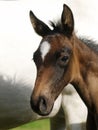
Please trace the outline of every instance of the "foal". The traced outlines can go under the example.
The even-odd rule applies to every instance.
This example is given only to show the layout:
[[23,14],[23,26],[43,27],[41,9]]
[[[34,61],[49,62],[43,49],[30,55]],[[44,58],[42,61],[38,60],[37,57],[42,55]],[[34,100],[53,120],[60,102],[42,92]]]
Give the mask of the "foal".
[[41,115],[48,115],[51,111],[53,107],[54,103],[54,102],[65,86],[69,83],[73,85],[86,105],[88,109],[87,126],[87,130],[98,130],[98,85],[97,87],[98,81],[98,51],[96,50],[96,46],[91,44],[90,40],[80,39],[75,35],[74,30],[74,20],[72,12],[68,6],[64,4],[61,19],[58,23],[52,23],[53,30],[50,29],[46,24],[41,21],[31,12],[30,13],[31,22],[37,34],[39,34],[43,38],[38,49],[37,50],[34,54],[34,61],[37,67],[37,76],[34,90],[31,96],[31,103],[32,109],[36,112]]

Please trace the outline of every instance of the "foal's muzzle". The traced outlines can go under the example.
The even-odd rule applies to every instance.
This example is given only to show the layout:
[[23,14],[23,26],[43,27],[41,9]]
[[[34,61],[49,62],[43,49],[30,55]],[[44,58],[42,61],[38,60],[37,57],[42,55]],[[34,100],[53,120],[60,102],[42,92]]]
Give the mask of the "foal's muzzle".
[[40,115],[45,116],[49,114],[50,114],[51,110],[52,112],[53,105],[49,105],[51,104],[46,97],[42,96],[41,96],[37,99],[35,99],[31,97],[30,103],[31,105],[31,109],[32,107],[33,111]]

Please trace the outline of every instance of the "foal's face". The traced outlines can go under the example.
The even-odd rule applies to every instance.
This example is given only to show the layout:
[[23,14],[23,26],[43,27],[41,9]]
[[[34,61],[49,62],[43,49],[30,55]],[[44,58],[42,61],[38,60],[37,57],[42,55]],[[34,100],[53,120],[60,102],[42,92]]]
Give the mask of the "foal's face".
[[[66,85],[70,82],[71,78],[71,72],[72,72],[71,68],[72,56],[73,56],[72,49],[73,43],[72,45],[72,40],[70,35],[72,35],[72,30],[73,26],[71,27],[72,18],[73,18],[69,8],[68,7],[64,5],[64,8],[63,13],[66,13],[66,9],[67,11],[67,15],[69,12],[69,16],[67,17],[71,16],[71,20],[69,20],[69,26],[67,25],[66,27],[70,30],[67,30],[68,36],[64,36],[66,35],[62,33],[57,33],[50,30],[47,25],[45,25],[42,21],[38,21],[38,20],[31,12],[31,21],[36,32],[40,35],[42,35],[43,38],[39,46],[39,47],[35,53],[33,58],[37,68],[37,76],[36,78],[34,90],[31,96],[31,105],[34,111],[41,115],[46,115],[50,113],[52,109],[54,102],[65,86]],[[40,24],[39,23],[41,24],[38,29],[37,26]],[[63,19],[62,17],[62,21],[63,23]],[[33,17],[33,21],[32,19]]]
[[35,84],[35,86],[32,97],[33,101],[33,109],[41,114],[48,114],[51,110],[54,102],[57,97],[60,93],[64,87],[70,80],[70,72],[71,74],[70,66],[71,58],[72,54],[71,45],[68,39],[58,34],[53,35],[49,36],[48,36],[43,39],[38,49],[34,54],[34,61],[36,65],[37,69],[37,76]]

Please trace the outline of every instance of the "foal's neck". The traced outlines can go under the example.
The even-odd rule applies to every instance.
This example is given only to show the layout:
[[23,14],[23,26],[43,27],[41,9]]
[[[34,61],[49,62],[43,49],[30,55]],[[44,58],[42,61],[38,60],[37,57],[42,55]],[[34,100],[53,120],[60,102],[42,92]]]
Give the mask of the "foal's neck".
[[[98,55],[89,47],[84,43],[77,38],[75,39],[74,50],[74,63],[76,64],[72,65],[76,67],[73,67],[74,71],[73,69],[74,81],[73,79],[72,83],[80,95],[81,97],[89,108],[94,109],[92,108],[96,106],[98,109],[98,104],[96,102],[96,97],[98,94],[98,65]],[[94,105],[94,106],[92,105],[93,103]]]

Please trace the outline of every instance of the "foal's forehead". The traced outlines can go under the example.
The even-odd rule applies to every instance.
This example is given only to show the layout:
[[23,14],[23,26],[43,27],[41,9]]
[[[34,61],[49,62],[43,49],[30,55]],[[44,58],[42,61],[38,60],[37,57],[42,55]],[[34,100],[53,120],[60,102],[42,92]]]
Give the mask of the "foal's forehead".
[[42,59],[44,60],[46,55],[48,54],[51,48],[51,44],[47,41],[43,41],[40,46],[40,50]]
[[[46,55],[50,52],[50,50],[53,50],[54,49],[54,52],[57,45],[58,44],[56,39],[57,39],[57,36],[55,36],[53,35],[53,36],[48,36],[42,39],[41,44],[40,44],[40,52],[41,52],[41,56],[44,61]],[[55,45],[54,44],[55,44]],[[53,47],[54,46],[54,47]]]
[[57,51],[65,46],[65,41],[67,44],[68,40],[68,39],[65,38],[65,37],[58,34],[56,35],[50,35],[42,39],[40,46],[40,50],[41,56],[43,60],[44,61],[47,54],[49,54],[49,52],[53,53],[53,52]]

